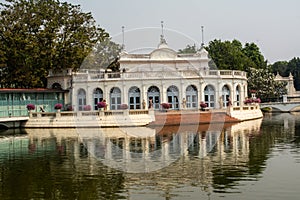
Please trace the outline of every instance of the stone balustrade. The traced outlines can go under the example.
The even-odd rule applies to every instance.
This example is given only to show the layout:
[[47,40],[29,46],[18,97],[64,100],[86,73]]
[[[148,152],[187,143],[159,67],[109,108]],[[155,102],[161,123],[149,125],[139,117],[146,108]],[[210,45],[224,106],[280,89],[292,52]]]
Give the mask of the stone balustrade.
[[133,79],[146,79],[144,78],[151,79],[166,79],[173,78],[171,79],[190,78],[196,78],[200,77],[205,78],[211,78],[215,77],[222,78],[239,78],[246,79],[246,72],[241,71],[227,70],[203,70],[199,71],[193,70],[188,70],[184,71],[154,71],[132,72],[123,72],[125,73],[120,72],[114,73],[116,72],[106,72],[108,73],[97,71],[99,72],[93,71],[86,71],[83,73],[77,72],[75,77],[74,75],[73,80],[79,82],[86,81],[90,81],[94,80],[97,81],[116,80],[120,80],[124,79],[128,80]]

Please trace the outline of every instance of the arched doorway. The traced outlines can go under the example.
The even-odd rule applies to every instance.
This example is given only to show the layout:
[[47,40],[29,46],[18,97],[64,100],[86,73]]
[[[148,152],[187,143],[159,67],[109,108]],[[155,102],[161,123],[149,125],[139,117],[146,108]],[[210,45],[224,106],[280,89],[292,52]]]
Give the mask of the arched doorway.
[[140,89],[138,87],[134,86],[129,89],[129,108],[132,109],[141,109],[140,96]]
[[170,108],[173,109],[179,109],[179,102],[178,98],[179,94],[178,89],[176,86],[170,86],[167,90],[167,95],[168,103],[170,104]]
[[84,106],[86,105],[86,93],[84,89],[79,89],[78,92],[77,99],[78,97],[77,103],[78,101],[78,110],[80,111],[84,110]]
[[148,106],[149,108],[158,109],[160,108],[160,92],[159,88],[155,86],[151,86],[148,90],[147,97],[148,95]]
[[228,86],[226,85],[225,84],[222,88],[222,93],[223,107],[227,107],[228,105],[228,103],[230,99],[230,91]]
[[120,108],[121,102],[121,90],[117,87],[113,87],[110,92],[110,109],[112,110],[116,110]]
[[214,108],[215,106],[215,91],[213,87],[214,86],[208,85],[207,85],[204,90],[204,96],[205,102],[209,108]]
[[103,92],[100,88],[96,88],[93,93],[94,101],[94,110],[97,110],[98,109],[97,104],[97,103],[102,101],[103,99]]
[[196,108],[198,107],[198,103],[197,88],[193,85],[191,85],[186,88],[186,107],[189,108]]

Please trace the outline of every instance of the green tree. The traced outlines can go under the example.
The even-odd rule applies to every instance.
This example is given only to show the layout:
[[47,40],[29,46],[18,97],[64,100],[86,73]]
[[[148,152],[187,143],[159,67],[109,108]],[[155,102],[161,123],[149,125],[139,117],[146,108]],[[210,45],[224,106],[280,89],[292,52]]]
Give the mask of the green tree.
[[79,5],[74,5],[67,3],[62,3],[58,0],[6,0],[6,3],[0,3],[0,65],[1,87],[25,88],[36,87],[43,87],[46,83],[46,77],[49,69],[56,71],[67,68],[78,69],[85,58],[97,42],[102,41],[110,35],[104,30],[96,25],[91,13],[83,13]]
[[220,40],[214,40],[210,42],[207,48],[207,50],[212,59],[215,63],[218,68],[218,69],[237,70],[244,70],[243,63],[242,61],[241,63],[241,59],[243,59],[243,54],[241,54],[241,44],[237,41],[232,42],[228,41],[223,42]]
[[276,62],[270,66],[272,68],[272,72],[275,74],[279,73],[281,76],[285,76],[284,77],[289,75],[290,71],[288,69],[288,63],[290,62],[286,61],[280,61]]
[[266,68],[267,66],[267,61],[265,61],[264,57],[261,53],[259,47],[254,43],[246,43],[242,51],[244,54],[249,60],[250,61],[248,61],[251,66],[248,67],[261,68]]
[[294,85],[296,90],[300,90],[300,59],[299,57],[295,57],[289,61],[278,61],[271,65],[270,66],[272,69],[272,71],[275,75],[278,71],[281,76],[289,76],[289,74],[292,74],[294,78]]
[[179,48],[178,53],[183,54],[193,54],[197,52],[198,51],[196,45],[195,44],[193,45],[187,45],[184,49],[180,49]]
[[258,47],[253,43],[246,43],[244,48],[240,41],[236,40],[230,41],[223,41],[214,39],[216,40],[211,41],[206,49],[218,68],[219,69],[237,70],[241,70],[249,72],[251,68],[266,68],[266,62]]
[[106,69],[110,69],[115,72],[119,71],[119,64],[118,59],[122,49],[122,46],[113,42],[110,38],[106,38],[102,41],[97,43],[93,49],[89,54],[84,61],[81,66],[81,68],[88,69],[100,69],[98,68]]

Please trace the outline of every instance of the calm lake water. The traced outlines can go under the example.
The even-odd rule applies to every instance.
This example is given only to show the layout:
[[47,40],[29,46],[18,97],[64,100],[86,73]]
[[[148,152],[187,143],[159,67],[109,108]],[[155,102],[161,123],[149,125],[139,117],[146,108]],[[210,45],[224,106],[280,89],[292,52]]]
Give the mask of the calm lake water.
[[37,129],[9,131],[0,133],[0,199],[144,199],[265,199],[286,199],[299,199],[300,189],[300,114],[274,114],[264,116],[263,119],[244,122],[239,124],[222,126],[218,125],[196,127],[192,126],[146,128],[82,129]]

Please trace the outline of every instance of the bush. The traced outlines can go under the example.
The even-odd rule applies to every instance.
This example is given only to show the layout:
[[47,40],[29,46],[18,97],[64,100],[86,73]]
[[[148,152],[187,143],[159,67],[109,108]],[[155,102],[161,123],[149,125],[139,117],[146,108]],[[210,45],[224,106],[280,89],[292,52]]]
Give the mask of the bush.
[[29,104],[26,106],[28,110],[34,110],[35,109],[35,105],[33,104]]
[[56,105],[55,103],[54,109],[56,109],[57,110],[62,108],[62,104],[61,103],[57,103]]

